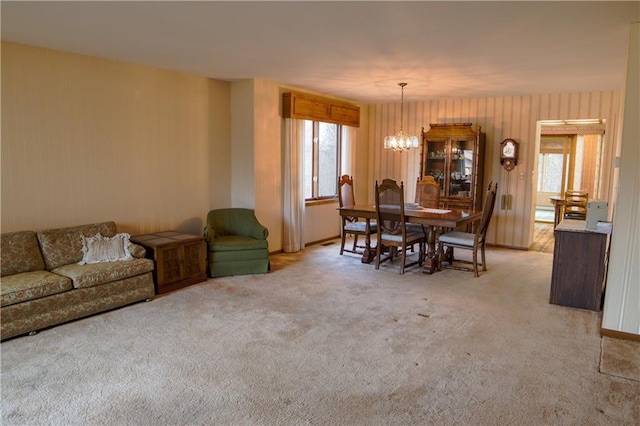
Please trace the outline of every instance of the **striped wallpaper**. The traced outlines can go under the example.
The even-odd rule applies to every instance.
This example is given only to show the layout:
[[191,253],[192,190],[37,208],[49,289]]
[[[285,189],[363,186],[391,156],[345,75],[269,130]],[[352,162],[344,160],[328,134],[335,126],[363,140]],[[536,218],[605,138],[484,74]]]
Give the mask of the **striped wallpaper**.
[[[614,155],[617,139],[617,127],[620,96],[618,91],[538,95],[468,99],[453,99],[411,102],[405,104],[404,109],[403,127],[406,132],[418,135],[423,127],[428,131],[430,123],[451,123],[472,122],[474,127],[480,126],[486,135],[484,184],[497,180],[499,187],[498,202],[489,231],[489,242],[497,245],[527,249],[532,242],[533,231],[534,189],[539,145],[538,124],[539,120],[601,118],[606,121],[605,150],[602,172],[603,188],[602,198],[610,199],[613,192]],[[420,150],[401,153],[384,150],[382,144],[384,136],[398,132],[400,125],[400,104],[378,104],[369,106],[369,184],[368,199],[373,200],[374,182],[388,177],[405,182],[407,199],[413,198],[415,181],[419,174]],[[510,172],[505,171],[499,164],[499,143],[506,138],[512,138],[520,142],[520,159],[516,168]],[[502,193],[513,196],[512,210],[504,210],[500,208],[499,202]]]

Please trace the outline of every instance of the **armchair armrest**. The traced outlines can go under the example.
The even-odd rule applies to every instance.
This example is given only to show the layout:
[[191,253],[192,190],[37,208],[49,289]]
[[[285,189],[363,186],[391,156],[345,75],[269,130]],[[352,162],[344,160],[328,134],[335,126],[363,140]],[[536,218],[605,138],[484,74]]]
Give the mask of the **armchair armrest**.
[[207,224],[203,230],[205,239],[207,243],[209,243],[213,241],[216,237],[216,233],[215,228],[214,228],[209,224]]
[[257,220],[250,222],[246,224],[246,235],[247,235],[260,240],[266,240],[268,236],[268,229],[261,224]]

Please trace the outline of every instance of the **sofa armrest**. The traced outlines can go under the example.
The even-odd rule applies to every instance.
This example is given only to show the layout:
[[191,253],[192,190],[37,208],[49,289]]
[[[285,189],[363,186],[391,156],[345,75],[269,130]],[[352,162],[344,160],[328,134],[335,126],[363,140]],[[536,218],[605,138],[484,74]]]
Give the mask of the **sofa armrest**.
[[128,245],[128,249],[131,255],[136,258],[145,258],[146,256],[146,249],[142,246],[137,244],[131,243]]

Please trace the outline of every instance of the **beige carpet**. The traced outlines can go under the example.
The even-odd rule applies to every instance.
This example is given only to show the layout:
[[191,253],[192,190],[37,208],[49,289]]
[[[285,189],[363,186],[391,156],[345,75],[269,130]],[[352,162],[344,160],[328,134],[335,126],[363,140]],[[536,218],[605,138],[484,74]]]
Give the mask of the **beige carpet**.
[[600,373],[600,313],[548,304],[552,256],[546,253],[490,249],[488,253],[489,271],[476,278],[468,272],[449,270],[429,276],[414,268],[401,277],[395,264],[386,264],[378,271],[352,255],[338,256],[338,244],[310,247],[301,254],[272,256],[273,271],[268,274],[217,279],[191,286],[156,299],[1,343],[2,425],[513,425],[640,425],[640,382]]
[[640,342],[622,339],[603,337],[602,340],[601,360],[600,369],[601,373],[634,380],[640,382]]

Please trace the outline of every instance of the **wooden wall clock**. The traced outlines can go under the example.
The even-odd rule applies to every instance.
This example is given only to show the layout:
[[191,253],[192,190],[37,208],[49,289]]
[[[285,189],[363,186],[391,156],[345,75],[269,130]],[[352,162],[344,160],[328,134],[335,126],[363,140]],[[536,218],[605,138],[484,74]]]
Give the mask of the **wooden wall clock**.
[[507,171],[511,171],[517,164],[518,160],[518,142],[513,139],[506,139],[501,142],[500,157],[500,163]]

